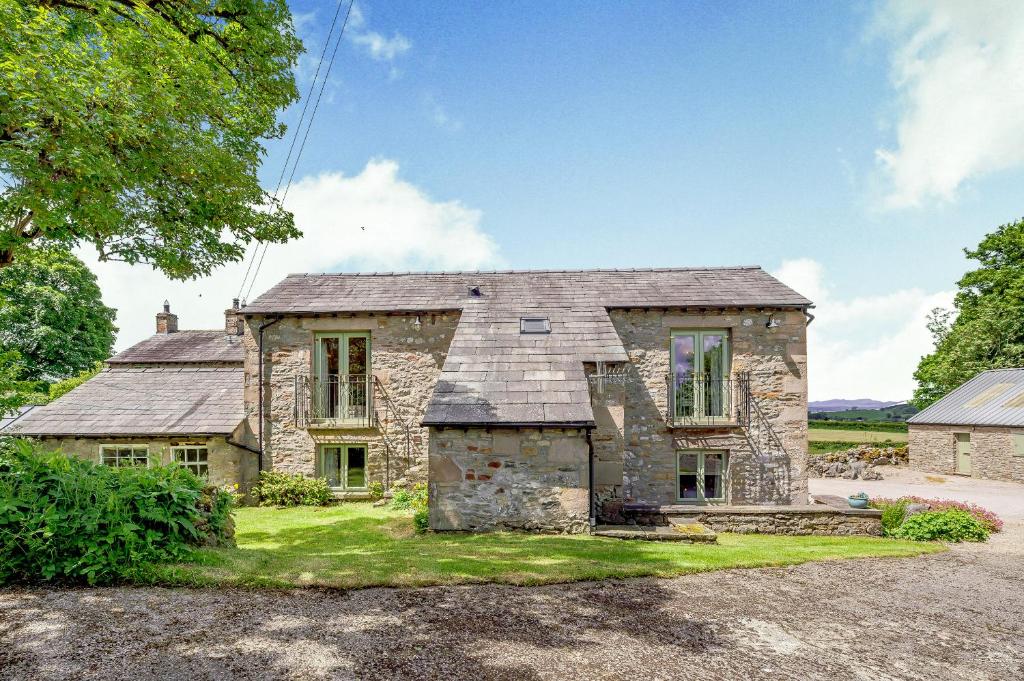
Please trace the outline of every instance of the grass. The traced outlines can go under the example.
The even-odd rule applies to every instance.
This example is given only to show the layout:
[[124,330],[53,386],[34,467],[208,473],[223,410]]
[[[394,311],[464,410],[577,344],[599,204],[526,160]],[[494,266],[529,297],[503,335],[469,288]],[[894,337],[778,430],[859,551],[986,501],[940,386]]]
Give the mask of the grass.
[[855,431],[839,429],[829,429],[813,428],[808,430],[808,435],[811,442],[829,441],[834,442],[848,442],[853,444],[890,442],[904,444],[908,441],[908,433],[873,431]]
[[825,430],[856,431],[870,431],[896,433],[902,433],[906,434],[908,431],[908,424],[904,422],[866,422],[814,419],[809,419],[808,424],[810,430],[820,429]]
[[902,557],[943,550],[934,544],[865,537],[808,537],[721,535],[717,546],[627,541],[587,536],[559,536],[518,533],[440,534],[414,534],[410,514],[363,503],[349,503],[325,508],[244,508],[237,510],[237,549],[201,549],[193,563],[159,566],[151,576],[153,582],[176,585],[266,587],[316,586],[346,588],[378,586],[411,586],[483,582],[533,584],[645,576],[670,576],[716,569],[790,565],[813,560],[868,557]]
[[840,451],[844,451],[865,444],[880,448],[906,446],[906,442],[897,442],[892,440],[888,440],[875,442],[860,442],[845,440],[818,440],[810,439],[808,445],[808,450],[811,455]]

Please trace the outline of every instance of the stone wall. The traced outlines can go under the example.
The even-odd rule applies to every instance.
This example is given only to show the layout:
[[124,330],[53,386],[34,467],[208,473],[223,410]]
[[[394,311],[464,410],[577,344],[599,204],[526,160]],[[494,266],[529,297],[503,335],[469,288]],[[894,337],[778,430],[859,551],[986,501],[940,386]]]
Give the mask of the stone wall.
[[224,437],[198,438],[70,438],[44,438],[41,443],[47,448],[96,462],[100,460],[100,445],[119,444],[146,445],[149,449],[149,459],[151,463],[168,464],[174,460],[171,448],[177,446],[207,446],[208,451],[209,482],[216,485],[237,485],[245,492],[257,477],[257,458],[256,454],[228,443]]
[[584,431],[575,429],[502,429],[498,428],[432,429],[430,435],[429,482],[430,526],[436,530],[485,530],[508,529],[577,533],[587,531],[589,519],[588,496],[588,448]]
[[[411,315],[357,315],[330,317],[287,317],[266,329],[264,336],[264,467],[316,476],[316,451],[321,443],[360,443],[368,446],[367,480],[391,484],[405,476],[410,482],[425,481],[426,446],[427,430],[418,426],[439,375],[459,317],[457,312],[448,313]],[[365,331],[370,333],[372,373],[381,382],[395,408],[386,432],[392,446],[387,448],[382,433],[375,428],[324,429],[296,423],[295,414],[295,377],[312,375],[312,358],[315,332]],[[246,413],[252,433],[258,433],[258,328],[263,319],[246,319],[245,399]],[[411,424],[407,457],[406,432],[401,423]]]
[[[599,425],[597,436],[616,440],[617,418],[621,418],[622,459],[600,458],[599,497],[618,495],[637,502],[667,504],[677,501],[676,452],[680,449],[712,449],[729,451],[727,504],[804,504],[807,499],[806,459],[807,435],[806,319],[801,311],[773,312],[780,325],[767,329],[769,312],[739,311],[732,313],[670,313],[654,310],[611,310],[610,315],[629,357],[622,415],[611,409],[604,429]],[[748,428],[697,429],[669,428],[667,375],[670,371],[670,334],[674,329],[719,328],[729,329],[733,373],[750,372],[751,391],[782,444],[779,448],[768,434],[755,425]]]
[[758,508],[737,512],[703,512],[694,519],[718,532],[729,532],[747,534],[817,535],[829,536],[840,535],[862,535],[881,536],[881,512],[875,510],[801,509],[779,509]]
[[1024,482],[1024,456],[1015,456],[1014,435],[1024,435],[1024,429],[1020,428],[929,425],[918,425],[910,424],[909,429],[910,465],[913,469],[944,474],[956,474],[956,433],[970,433],[971,445],[971,476],[977,478]]

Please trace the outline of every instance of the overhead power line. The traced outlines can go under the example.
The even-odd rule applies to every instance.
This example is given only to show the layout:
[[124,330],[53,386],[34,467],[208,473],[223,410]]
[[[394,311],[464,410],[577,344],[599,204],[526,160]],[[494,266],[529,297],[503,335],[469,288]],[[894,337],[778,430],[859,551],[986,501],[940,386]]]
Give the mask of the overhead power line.
[[[320,88],[303,135],[302,126],[326,55],[344,0],[338,0],[332,20],[309,91],[304,101],[299,120],[290,144],[273,196],[277,200],[297,141],[302,133],[302,139],[288,175],[288,181],[280,198],[282,203],[287,196],[312,126],[346,28],[350,18],[354,0],[349,0],[348,7],[323,78],[320,82]],[[253,251],[239,289],[238,298],[248,298],[261,268],[269,243],[259,241]],[[250,280],[249,274],[255,261],[257,265]],[[245,288],[248,280],[248,289]]]

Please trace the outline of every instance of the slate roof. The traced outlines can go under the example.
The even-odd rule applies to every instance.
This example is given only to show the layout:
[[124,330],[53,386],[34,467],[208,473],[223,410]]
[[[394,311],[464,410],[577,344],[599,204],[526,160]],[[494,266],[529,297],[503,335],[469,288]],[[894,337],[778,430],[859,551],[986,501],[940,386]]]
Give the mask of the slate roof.
[[[403,312],[461,310],[461,316],[439,380],[422,421],[423,425],[591,425],[594,419],[582,362],[628,360],[607,309],[639,307],[807,307],[812,303],[757,267],[609,270],[558,270],[422,273],[323,274],[290,275],[242,310],[247,314],[306,314],[348,312]],[[552,329],[549,334],[521,334],[520,318],[530,316],[548,317]],[[479,287],[479,295],[471,294],[471,287]]]
[[30,411],[35,408],[35,405],[25,405],[20,407],[14,412],[0,418],[0,431],[13,423]]
[[172,333],[158,333],[142,341],[107,360],[109,365],[129,364],[186,363],[191,364],[214,363],[237,363],[241,365],[244,359],[244,352],[241,336],[226,335],[223,330],[185,330]]
[[1024,368],[993,370],[982,372],[925,409],[908,419],[909,424],[947,425],[1024,426]]
[[243,369],[239,367],[126,367],[112,366],[53,402],[37,407],[20,418],[3,432],[8,435],[41,436],[186,436],[231,434],[244,418],[243,389]]
[[245,314],[282,314],[387,311],[433,311],[462,309],[470,299],[468,287],[479,286],[484,297],[515,298],[528,291],[546,296],[528,301],[541,304],[550,300],[582,306],[612,308],[636,307],[806,307],[813,303],[757,267],[725,267],[610,270],[545,270],[432,273],[384,273],[294,274],[287,277],[244,308]]

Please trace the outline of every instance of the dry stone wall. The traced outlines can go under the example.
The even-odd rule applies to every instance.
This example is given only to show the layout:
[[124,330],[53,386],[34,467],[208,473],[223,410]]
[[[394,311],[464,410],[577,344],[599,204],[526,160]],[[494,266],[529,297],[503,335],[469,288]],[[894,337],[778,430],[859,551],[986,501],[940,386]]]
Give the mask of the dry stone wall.
[[436,530],[486,530],[507,529],[575,533],[587,531],[589,521],[588,492],[588,448],[583,429],[538,429],[432,428],[430,437],[429,482],[430,526]]
[[[319,444],[366,444],[368,448],[367,482],[378,481],[389,485],[401,480],[409,482],[426,481],[426,430],[419,425],[439,375],[459,317],[458,312],[414,315],[360,315],[329,317],[287,317],[267,328],[264,334],[264,467],[316,476],[316,455]],[[376,428],[321,429],[296,422],[295,379],[312,375],[313,338],[317,332],[341,332],[365,331],[370,333],[372,372],[383,386],[394,407],[385,431],[391,446],[386,446],[384,434]],[[253,433],[258,433],[258,328],[263,319],[246,319],[245,401],[247,418]],[[409,444],[406,448],[406,429],[402,424],[409,425]]]
[[[768,329],[769,312],[744,310],[728,313],[676,313],[653,310],[611,310],[610,316],[629,356],[621,417],[615,409],[603,427],[600,422],[595,436],[610,443],[620,437],[623,444],[621,463],[602,458],[598,494],[603,497],[619,495],[629,501],[665,504],[677,501],[676,452],[680,449],[713,449],[729,451],[727,502],[733,504],[806,504],[807,400],[806,321],[802,311],[773,312],[779,325]],[[733,373],[749,372],[752,393],[779,440],[778,444],[755,423],[750,428],[696,429],[669,428],[668,421],[668,375],[670,371],[670,335],[672,330],[708,328],[729,329]]]

